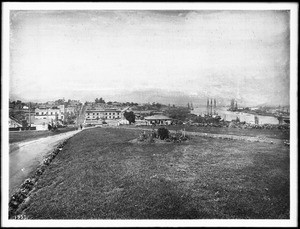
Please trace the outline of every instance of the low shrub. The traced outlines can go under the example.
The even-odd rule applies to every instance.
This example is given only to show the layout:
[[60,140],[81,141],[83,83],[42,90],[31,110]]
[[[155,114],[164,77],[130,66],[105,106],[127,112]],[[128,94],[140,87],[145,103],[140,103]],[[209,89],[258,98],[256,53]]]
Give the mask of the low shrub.
[[159,128],[157,132],[158,132],[158,137],[162,140],[167,139],[165,138],[169,138],[169,130],[164,127],[160,127],[162,128]]

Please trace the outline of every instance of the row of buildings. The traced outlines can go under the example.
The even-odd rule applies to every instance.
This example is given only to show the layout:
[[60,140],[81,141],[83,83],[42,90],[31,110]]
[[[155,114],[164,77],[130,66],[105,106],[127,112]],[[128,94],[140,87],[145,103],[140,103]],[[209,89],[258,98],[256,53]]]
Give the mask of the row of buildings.
[[14,110],[14,112],[10,112],[13,114],[16,113],[22,114],[20,119],[15,118],[11,114],[9,117],[9,126],[10,130],[12,130],[30,127],[37,130],[48,130],[48,124],[53,125],[63,125],[68,122],[71,118],[77,117],[81,104],[76,101],[72,103],[68,103],[66,107],[65,104],[57,104],[57,106],[54,102],[48,103],[50,102],[40,104],[36,104],[32,107],[28,106],[18,107],[18,110]]
[[132,111],[134,113],[135,117],[135,124],[138,125],[150,125],[154,124],[161,125],[169,125],[172,123],[172,119],[168,117],[161,114],[156,113],[152,111],[136,111],[131,108],[132,107],[118,108],[113,108],[109,108],[87,109],[86,111],[85,120],[85,124],[101,124],[105,121],[107,123],[111,125],[120,125],[129,124],[129,121],[124,117],[124,113]]

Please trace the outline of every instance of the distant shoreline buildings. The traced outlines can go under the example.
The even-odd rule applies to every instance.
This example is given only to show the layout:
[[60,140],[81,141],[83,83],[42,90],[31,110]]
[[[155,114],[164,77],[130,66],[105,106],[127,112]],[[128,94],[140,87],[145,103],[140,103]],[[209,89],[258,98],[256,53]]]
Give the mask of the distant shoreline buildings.
[[[45,103],[23,103],[20,101],[10,101],[9,105],[9,127],[13,129],[18,128],[34,128],[37,130],[46,130],[48,125],[78,125],[77,121],[80,112],[85,124],[90,124],[94,125],[106,123],[113,125],[129,124],[128,120],[124,116],[125,112],[133,112],[137,125],[149,125],[152,123],[162,123],[169,124],[178,119],[183,111],[190,113],[194,108],[193,103],[189,102],[187,106],[182,106],[177,109],[175,105],[165,105],[157,103],[149,103],[141,104],[130,102],[123,103],[117,102],[106,102],[101,98],[94,101],[96,102],[88,102],[82,103],[78,100],[69,100],[61,99],[54,101],[49,101]],[[253,107],[239,108],[238,103],[235,99],[231,99],[228,111],[237,112],[243,112],[258,115],[272,116],[278,118],[279,123],[284,123],[289,122],[289,108],[280,106],[276,107]],[[220,119],[218,113],[217,100],[214,98],[207,98],[206,105],[206,112],[200,115],[208,120]],[[174,117],[170,118],[167,116]]]

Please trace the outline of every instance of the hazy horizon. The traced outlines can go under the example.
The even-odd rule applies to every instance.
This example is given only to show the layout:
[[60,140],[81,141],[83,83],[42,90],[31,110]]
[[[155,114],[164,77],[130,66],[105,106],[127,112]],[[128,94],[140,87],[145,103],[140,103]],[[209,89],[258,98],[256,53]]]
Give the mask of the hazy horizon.
[[88,101],[102,97],[107,101],[154,102],[185,103],[202,101],[209,97],[227,101],[235,97],[241,104],[250,105],[268,104],[273,105],[289,105],[290,79],[290,38],[289,11],[277,10],[225,11],[209,10],[180,11],[150,10],[97,10],[79,11],[47,10],[43,11],[35,10],[12,10],[10,16],[10,64],[9,97],[26,101],[47,101],[65,97]]

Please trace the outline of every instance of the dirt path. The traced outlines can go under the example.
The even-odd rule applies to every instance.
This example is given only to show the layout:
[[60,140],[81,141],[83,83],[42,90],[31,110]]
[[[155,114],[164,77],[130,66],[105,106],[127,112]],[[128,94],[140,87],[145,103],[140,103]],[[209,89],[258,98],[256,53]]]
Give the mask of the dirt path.
[[81,130],[76,130],[56,135],[24,142],[14,143],[9,145],[9,195],[15,192],[25,179],[29,176],[31,172],[35,171],[38,166],[42,161],[44,156],[53,150],[60,143],[64,140],[74,135]]

